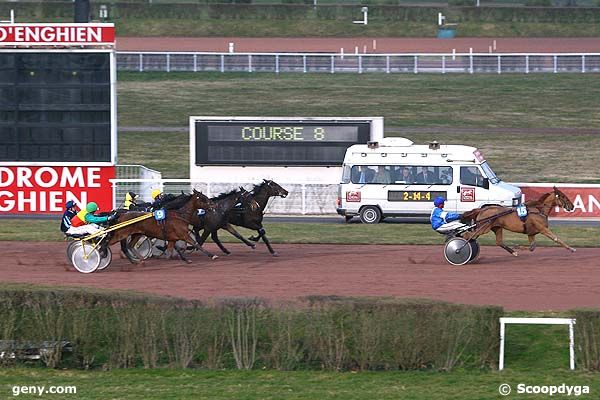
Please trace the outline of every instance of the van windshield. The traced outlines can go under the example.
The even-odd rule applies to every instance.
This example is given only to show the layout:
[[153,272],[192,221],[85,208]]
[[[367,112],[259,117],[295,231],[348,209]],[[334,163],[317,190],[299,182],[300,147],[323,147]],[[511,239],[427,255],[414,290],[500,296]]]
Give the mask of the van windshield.
[[481,165],[485,175],[486,175],[492,184],[496,184],[500,182],[500,180],[491,168],[487,162],[488,161],[484,161]]

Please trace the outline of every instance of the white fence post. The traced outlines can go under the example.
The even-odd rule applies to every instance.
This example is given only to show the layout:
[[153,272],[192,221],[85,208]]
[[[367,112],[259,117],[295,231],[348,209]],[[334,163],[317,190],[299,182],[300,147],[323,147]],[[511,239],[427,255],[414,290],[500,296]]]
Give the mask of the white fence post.
[[250,53],[248,56],[248,72],[252,72],[252,56]]
[[557,55],[554,55],[553,58],[553,72],[556,73],[557,73]]
[[306,73],[307,72],[307,68],[306,55],[303,55],[303,73]]
[[442,74],[445,74],[446,73],[446,69],[445,66],[446,68],[445,62],[446,64],[446,59],[445,55],[442,55]]
[[525,66],[526,71],[525,71],[527,75],[529,72],[529,56],[527,55],[525,56],[526,68]]
[[497,73],[500,74],[501,74],[501,57],[499,54],[497,57]]
[[585,55],[580,56],[582,57],[582,71],[580,72],[585,73]]
[[165,72],[170,72],[170,55],[168,52],[166,55],[166,69],[167,71]]
[[363,70],[362,69],[362,57],[360,54],[358,57],[358,73],[361,74],[362,74]]
[[225,56],[223,53],[220,58],[221,66],[220,64],[220,69],[223,74],[225,71]]
[[335,71],[334,57],[336,56],[332,55],[331,56],[331,73],[333,74]]
[[275,71],[278,75],[279,73],[279,54],[276,54],[275,57]]
[[386,73],[390,74],[390,57],[388,54],[386,57]]
[[139,56],[139,72],[143,72],[143,53],[140,53]]
[[414,73],[417,74],[418,72],[418,57],[416,54],[414,57]]
[[197,54],[194,54],[193,57],[193,72],[197,72]]
[[301,189],[302,194],[301,197],[301,211],[304,216],[306,213],[306,185],[304,184],[302,184]]
[[571,371],[575,369],[574,335],[574,325],[576,324],[576,320],[572,318],[521,318],[505,317],[500,319],[500,343],[499,366],[499,370],[504,370],[504,365],[505,335],[505,324],[525,324],[548,325],[569,325],[569,349],[570,359],[569,363]]

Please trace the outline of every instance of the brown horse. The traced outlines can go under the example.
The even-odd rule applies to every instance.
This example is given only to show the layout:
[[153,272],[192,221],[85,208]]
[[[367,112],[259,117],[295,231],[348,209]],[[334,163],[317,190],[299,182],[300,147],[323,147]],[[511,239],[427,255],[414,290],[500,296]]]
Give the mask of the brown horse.
[[527,235],[530,243],[529,250],[534,251],[536,247],[535,235],[540,233],[574,253],[576,251],[555,235],[548,227],[548,216],[553,207],[559,206],[570,212],[574,208],[573,204],[563,192],[554,187],[552,192],[546,193],[538,199],[525,202],[528,212],[527,217],[523,221],[517,214],[515,208],[500,206],[490,206],[474,209],[463,214],[461,221],[473,221],[477,223],[474,230],[463,235],[467,240],[474,239],[493,230],[496,236],[496,244],[515,256],[519,255],[516,251],[503,243],[503,229],[518,233],[522,233]]
[[[114,232],[110,238],[108,245],[121,242],[122,250],[131,262],[136,262],[129,255],[127,248],[123,249],[123,242],[121,241],[131,235],[137,236],[141,234],[149,237],[162,239],[168,242],[167,251],[171,255],[174,249],[184,261],[189,262],[180,250],[174,244],[179,240],[183,240],[194,246],[197,245],[190,236],[189,225],[192,218],[200,208],[207,209],[210,204],[210,200],[203,194],[194,190],[192,194],[187,196],[181,208],[167,210],[165,219],[160,222],[155,220],[155,218],[149,218],[132,224],[119,229]],[[119,214],[117,222],[123,222],[146,214],[141,212],[128,212],[123,214]],[[144,259],[138,254],[136,254],[139,260]]]

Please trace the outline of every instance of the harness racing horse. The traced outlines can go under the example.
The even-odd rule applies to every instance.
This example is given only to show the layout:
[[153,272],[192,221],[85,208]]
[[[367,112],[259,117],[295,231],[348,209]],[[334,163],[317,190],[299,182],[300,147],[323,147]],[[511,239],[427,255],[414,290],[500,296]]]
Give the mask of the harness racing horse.
[[503,229],[518,233],[526,234],[530,243],[529,250],[534,251],[536,247],[535,237],[539,232],[572,252],[577,251],[555,235],[548,227],[548,216],[553,207],[559,206],[570,212],[574,208],[573,204],[565,194],[555,187],[552,192],[543,194],[539,199],[525,202],[529,213],[523,221],[518,215],[515,208],[499,206],[488,206],[472,210],[463,214],[461,220],[473,220],[477,223],[474,231],[464,234],[465,240],[474,239],[492,230],[496,236],[496,244],[515,256],[519,255],[516,251],[503,243]]
[[[158,221],[154,218],[149,218],[124,227],[117,230],[113,233],[106,245],[110,245],[121,241],[121,248],[124,253],[132,263],[136,263],[128,251],[124,239],[131,235],[144,235],[148,237],[163,239],[168,242],[167,246],[167,250],[171,255],[174,250],[178,253],[181,259],[189,263],[191,262],[183,255],[181,250],[175,247],[176,241],[182,240],[194,246],[197,244],[191,238],[189,230],[189,225],[192,218],[200,208],[205,209],[210,206],[210,199],[201,193],[194,190],[191,195],[187,195],[179,196],[176,201],[182,203],[181,208],[166,210],[166,218],[162,221]],[[146,214],[144,212],[133,212],[121,213],[117,218],[118,222],[123,222]],[[139,261],[143,259],[137,254],[135,254]],[[132,251],[137,252],[133,247]]]
[[231,224],[257,231],[258,235],[248,239],[257,243],[261,238],[266,245],[270,253],[274,256],[279,256],[273,249],[267,237],[262,222],[266,206],[270,197],[278,196],[284,198],[288,195],[289,192],[273,181],[264,179],[262,183],[255,185],[251,191],[242,195],[241,200],[241,207],[233,208],[229,214],[228,225],[223,228],[233,234],[234,229]]
[[[202,246],[210,234],[216,245],[226,254],[231,254],[220,241],[217,234],[217,230],[223,228],[250,247],[255,248],[255,245],[247,240],[234,229],[228,222],[230,212],[235,205],[241,201],[242,196],[248,193],[244,188],[239,188],[210,199],[211,205],[205,212],[203,215],[197,214],[192,217],[191,222],[193,226],[193,231],[200,250],[214,260],[218,257],[203,249]],[[200,230],[204,230],[200,236]]]

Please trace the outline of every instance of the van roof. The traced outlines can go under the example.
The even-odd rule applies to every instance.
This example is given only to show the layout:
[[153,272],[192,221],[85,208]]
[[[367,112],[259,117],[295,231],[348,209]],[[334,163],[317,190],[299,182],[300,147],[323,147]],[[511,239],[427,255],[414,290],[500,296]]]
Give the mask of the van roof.
[[352,163],[359,159],[366,162],[376,164],[383,161],[387,164],[393,162],[414,162],[418,156],[419,164],[443,161],[448,162],[460,161],[463,162],[483,162],[484,158],[480,151],[476,148],[471,146],[457,145],[449,145],[439,144],[439,147],[430,145],[422,145],[414,144],[410,139],[397,137],[390,137],[381,139],[377,142],[370,142],[367,144],[359,144],[353,145],[348,148],[344,159],[344,163]]

